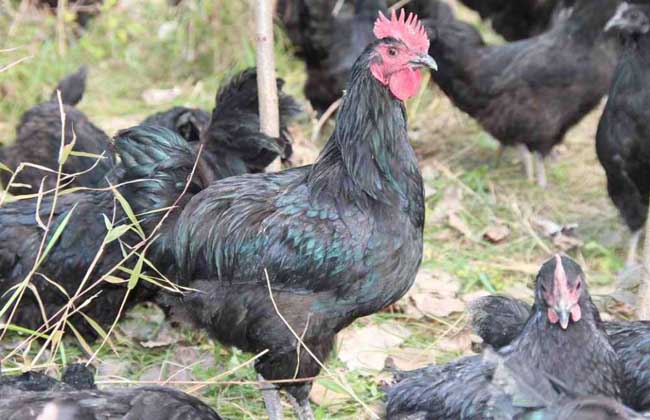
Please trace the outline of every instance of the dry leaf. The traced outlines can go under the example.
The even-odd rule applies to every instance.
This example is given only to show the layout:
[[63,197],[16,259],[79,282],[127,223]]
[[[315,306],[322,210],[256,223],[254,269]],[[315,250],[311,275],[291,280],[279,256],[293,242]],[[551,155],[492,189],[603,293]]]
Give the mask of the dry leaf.
[[444,190],[443,197],[436,203],[435,207],[427,219],[431,223],[438,224],[448,218],[450,214],[455,214],[463,208],[462,204],[463,190],[459,187],[449,187]]
[[417,309],[427,316],[434,317],[446,317],[454,313],[463,312],[465,309],[465,303],[459,299],[446,297],[439,298],[427,293],[418,293],[411,295],[411,299]]
[[391,356],[392,365],[399,370],[406,371],[417,369],[435,362],[435,353],[431,350],[408,348],[401,348]]
[[541,231],[543,235],[550,237],[554,236],[561,233],[568,235],[572,234],[578,226],[576,223],[563,225],[558,224],[550,220],[540,217],[534,217],[531,221],[533,225],[534,225]]
[[370,370],[379,371],[384,367],[384,363],[390,351],[401,344],[411,333],[405,328],[400,326],[385,323],[381,325],[372,324],[361,328],[349,328],[343,331],[338,337],[339,347],[338,356],[341,361],[343,361],[350,370]]
[[455,213],[451,213],[448,218],[448,222],[449,226],[450,226],[458,231],[468,238],[472,238],[473,236],[471,231],[462,219]]
[[459,333],[443,337],[442,337],[436,342],[436,346],[440,351],[447,352],[460,352],[463,354],[468,354],[472,353],[472,334],[469,329],[462,329]]
[[[330,406],[338,404],[345,402],[349,399],[348,395],[344,393],[335,391],[324,386],[318,382],[315,382],[312,387],[309,397],[311,401],[319,406]],[[331,409],[333,407],[327,407]]]
[[563,232],[553,236],[553,244],[563,251],[566,251],[583,246],[584,242],[579,239],[566,235]]
[[507,226],[503,225],[497,225],[495,226],[490,226],[486,231],[483,236],[484,239],[491,243],[496,244],[500,243],[506,239],[510,234],[510,230]]

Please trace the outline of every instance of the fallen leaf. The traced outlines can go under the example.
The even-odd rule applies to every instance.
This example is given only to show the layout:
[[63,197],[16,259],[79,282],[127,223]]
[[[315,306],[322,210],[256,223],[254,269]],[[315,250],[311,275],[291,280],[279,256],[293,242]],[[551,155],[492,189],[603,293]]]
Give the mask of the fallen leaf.
[[553,236],[553,244],[563,251],[567,251],[576,248],[582,247],[584,244],[582,240],[563,234],[565,233],[560,233]]
[[462,329],[459,333],[439,338],[436,344],[436,348],[444,352],[459,352],[463,354],[468,354],[472,353],[472,332],[468,329]]
[[450,213],[448,217],[448,225],[455,229],[468,238],[472,238],[473,236],[471,231],[462,219],[455,213]]
[[324,406],[328,407],[328,409],[336,411],[335,408],[330,406],[335,405],[345,402],[349,399],[348,395],[342,392],[336,391],[325,386],[320,383],[322,381],[318,381],[313,384],[309,397],[312,402],[319,406]]
[[465,304],[461,299],[445,297],[438,298],[430,294],[424,293],[418,293],[411,295],[411,299],[417,309],[421,311],[424,315],[432,317],[446,317],[454,313],[463,312],[465,309]]
[[436,204],[428,219],[431,223],[438,224],[448,218],[450,214],[455,214],[463,208],[462,204],[463,192],[460,187],[449,187],[444,190],[443,196]]
[[401,348],[391,356],[392,364],[397,370],[406,371],[413,370],[431,364],[435,362],[435,353],[430,350],[410,348]]
[[510,230],[507,226],[503,225],[494,225],[496,226],[491,226],[484,232],[483,238],[489,242],[496,244],[500,243],[506,239],[510,234]]
[[470,303],[482,297],[490,295],[491,294],[487,291],[483,289],[468,293],[462,295],[461,300],[466,304]]
[[540,217],[535,217],[531,220],[533,225],[534,225],[541,231],[543,235],[550,237],[554,236],[560,233],[567,235],[571,235],[579,225],[575,223],[563,225],[558,224],[550,220]]
[[341,361],[343,361],[350,370],[368,370],[379,371],[384,367],[384,363],[390,351],[400,345],[411,334],[406,328],[399,326],[386,323],[381,325],[372,324],[361,328],[349,328],[343,331],[338,337],[339,347],[338,356]]

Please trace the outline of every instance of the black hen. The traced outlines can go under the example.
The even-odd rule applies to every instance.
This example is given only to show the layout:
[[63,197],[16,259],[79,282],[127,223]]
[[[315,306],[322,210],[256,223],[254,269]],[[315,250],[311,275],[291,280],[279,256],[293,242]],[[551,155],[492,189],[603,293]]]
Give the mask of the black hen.
[[[76,307],[98,291],[102,292],[81,311],[103,326],[110,325],[115,319],[127,291],[126,285],[102,280],[92,291],[88,288],[94,279],[108,272],[124,258],[119,241],[106,241],[108,219],[114,227],[132,224],[111,190],[89,190],[58,196],[48,242],[53,236],[53,232],[70,216],[69,222],[47,256],[38,266],[30,282],[34,289],[27,288],[12,319],[13,323],[35,329],[59,311],[78,290],[99,249],[105,248],[84,288],[89,291],[74,303]],[[194,156],[187,142],[169,130],[153,127],[136,127],[120,132],[115,139],[115,148],[121,159],[121,165],[116,168],[112,176],[117,184],[132,181],[118,188],[136,215],[148,214],[141,217],[141,228],[148,234],[160,220],[163,214],[160,210],[171,206],[183,190],[194,163]],[[35,265],[43,231],[35,219],[37,204],[34,200],[21,200],[6,204],[0,209],[0,301],[3,307],[10,300],[19,289],[9,289],[19,284],[25,285],[24,280]],[[126,307],[137,301],[151,297],[155,287],[139,287],[132,291]],[[78,313],[70,321],[86,337],[93,337],[95,332]],[[46,222],[54,202],[52,195],[47,195],[40,204],[40,219]],[[164,245],[165,228],[169,225],[163,225],[162,238],[153,244],[147,257],[155,261],[158,249]],[[132,246],[142,239],[131,229],[119,239]],[[57,282],[64,292],[49,281]],[[159,261],[162,266],[170,261]],[[40,312],[41,303],[45,314]]]
[[354,0],[354,13],[350,16],[334,16],[333,12],[336,2],[329,0],[298,0],[299,34],[299,47],[303,54],[307,68],[307,80],[304,91],[307,98],[318,112],[323,112],[334,102],[342,96],[351,69],[356,59],[373,39],[373,24],[379,11],[387,11],[386,0]]
[[[528,365],[544,374],[557,379],[578,396],[601,395],[616,399],[620,397],[619,380],[620,366],[616,355],[600,325],[599,314],[591,302],[582,270],[575,262],[567,257],[557,255],[542,266],[536,280],[535,299],[535,310],[528,319],[520,333],[509,346],[502,348],[499,352],[507,362]],[[493,393],[485,376],[490,376],[493,367],[484,363],[479,355],[460,359],[443,366],[433,366],[403,374],[402,380],[389,391],[387,411],[389,419],[406,418],[410,415],[422,414],[422,418],[455,418],[472,419],[499,418],[489,411]]]
[[212,167],[217,168],[231,168],[226,172],[219,172],[214,179],[219,179],[248,172],[253,173],[262,172],[279,155],[283,161],[289,162],[292,154],[291,139],[288,129],[289,123],[301,112],[301,108],[294,98],[281,91],[285,81],[277,78],[278,101],[280,120],[280,138],[273,138],[260,133],[258,93],[257,86],[257,73],[255,68],[249,68],[236,75],[220,89],[216,96],[216,105],[212,112],[211,120],[203,135],[202,143],[205,149],[216,162]]
[[181,107],[174,107],[146,118],[141,124],[163,126],[181,135],[197,149],[200,142],[204,147],[202,157],[205,164],[200,167],[209,182],[235,175],[262,172],[278,155],[284,163],[289,163],[292,154],[291,139],[288,129],[289,123],[301,112],[301,108],[294,98],[281,91],[285,81],[277,78],[280,124],[280,138],[270,138],[259,131],[259,110],[257,84],[257,73],[255,68],[249,68],[232,77],[217,93],[212,115],[200,109]]
[[483,363],[494,366],[490,373],[491,391],[491,398],[488,404],[488,410],[495,418],[504,419],[565,420],[619,420],[640,419],[644,417],[623,405],[615,399],[601,396],[576,396],[573,390],[567,388],[558,380],[534,368],[522,361],[516,361],[500,355],[490,350],[486,350],[483,359]]
[[[424,209],[422,180],[415,155],[407,137],[405,108],[401,100],[413,96],[419,89],[421,78],[418,67],[436,65],[426,54],[428,39],[415,18],[398,21],[394,15],[391,20],[380,19],[374,32],[379,39],[368,46],[354,65],[338,117],[336,128],[315,164],[272,174],[256,174],[230,178],[215,183],[194,197],[183,211],[176,226],[176,261],[181,266],[182,280],[201,292],[189,294],[173,304],[179,312],[210,332],[213,338],[253,353],[268,349],[269,353],[257,359],[255,369],[267,380],[296,378],[305,379],[318,375],[320,367],[306,350],[298,351],[297,340],[277,314],[269,294],[269,285],[279,311],[317,358],[324,360],[332,349],[336,333],[359,317],[374,313],[400,298],[412,284],[421,259]],[[310,414],[308,396],[312,381],[284,382],[281,387],[297,400],[299,417],[304,418]],[[278,418],[277,392],[266,401],[271,418]]]
[[490,20],[494,30],[509,41],[522,40],[542,33],[552,24],[553,18],[557,16],[561,9],[568,7],[573,1],[559,0],[460,0],[463,4],[479,13],[482,19]]
[[[602,324],[617,355],[622,366],[622,396],[625,404],[639,411],[650,411],[650,361],[647,357],[650,352],[650,321],[606,321]],[[531,306],[522,301],[502,296],[487,296],[477,300],[471,304],[472,325],[474,332],[482,339],[484,344],[498,349],[507,345],[519,335],[531,312]]]
[[[123,162],[111,172],[109,177],[114,184],[144,179],[148,180],[124,185],[119,190],[137,215],[147,213],[141,222],[147,235],[161,219],[162,213],[153,211],[171,206],[182,193],[195,161],[194,146],[165,128],[141,126],[121,132],[117,137],[115,146]],[[181,208],[191,196],[214,179],[243,174],[261,165],[265,161],[280,154],[288,141],[286,133],[281,141],[253,131],[260,127],[256,101],[251,98],[257,91],[254,72],[246,71],[227,84],[217,96],[217,106],[213,116],[201,161],[190,189],[177,205]],[[95,279],[112,269],[124,257],[117,240],[104,245],[106,232],[104,214],[115,224],[129,224],[123,210],[111,191],[84,191],[59,197],[54,218],[55,228],[76,205],[71,221],[46,260],[38,267],[38,272],[49,279],[58,281],[71,296],[80,285],[98,250],[106,246],[91,278]],[[36,201],[20,201],[0,207],[0,294],[22,281],[31,269],[35,261],[42,232],[35,219]],[[77,302],[77,306],[99,290],[103,293],[86,307],[82,311],[103,326],[113,323],[126,292],[124,285],[102,282]],[[146,256],[163,272],[171,268],[173,262],[170,254],[169,235],[179,211],[175,210],[161,227],[160,235]],[[49,318],[68,302],[68,298],[44,278],[37,275],[30,280],[45,303],[45,312]],[[28,289],[13,319],[15,323],[33,328],[40,326],[43,322],[36,297]],[[139,287],[130,293],[126,307],[152,296],[157,289],[150,287]],[[281,95],[283,126],[299,109],[291,97]],[[78,315],[73,322],[84,336],[93,337],[95,332]],[[52,196],[44,197],[40,208],[42,220],[46,220],[52,205]],[[120,239],[132,245],[141,240],[131,231]],[[13,293],[9,292],[1,301],[5,302]]]
[[596,148],[599,159],[607,175],[607,184],[609,195],[629,228],[633,233],[628,252],[627,265],[632,266],[636,261],[637,247],[642,227],[646,221],[650,196],[650,145],[647,141],[650,137],[650,75],[647,69],[650,62],[650,5],[631,5],[623,3],[607,25],[608,29],[618,32],[624,43],[624,50],[615,73],[607,104],[599,125],[596,140]]
[[167,110],[156,113],[148,117],[140,123],[141,125],[152,126],[160,126],[171,130],[179,134],[189,142],[199,142],[201,138],[201,134],[209,124],[210,120],[210,114],[200,109],[177,106]]
[[618,0],[578,0],[570,17],[540,36],[504,45],[486,45],[475,28],[459,20],[430,21],[431,45],[429,53],[439,59],[442,71],[432,73],[432,78],[459,108],[473,117],[504,146],[519,146],[524,155],[528,178],[533,179],[533,163],[528,151],[535,152],[538,162],[538,183],[545,186],[546,180],[542,158],[548,154],[554,146],[562,141],[566,132],[596,106],[607,91],[616,61],[616,43],[606,42],[602,29],[610,16],[614,13]]
[[[16,130],[16,139],[13,145],[0,149],[0,161],[14,171],[22,162],[27,162],[45,167],[57,171],[61,142],[61,114],[55,90],[50,100],[34,106],[22,116]],[[60,90],[65,116],[65,143],[68,144],[76,137],[74,150],[99,156],[108,149],[109,139],[105,133],[88,120],[86,116],[74,107],[83,96],[87,70],[82,66],[77,72],[66,77],[56,88]],[[29,167],[25,167],[15,178],[14,183],[24,185],[28,187],[17,186],[10,189],[11,194],[37,193],[42,180],[45,175],[44,189],[54,188],[56,184],[56,174]],[[112,156],[108,153],[104,153],[104,157],[92,170],[77,176],[72,185],[93,187],[101,183],[105,175],[114,165]],[[62,169],[65,174],[80,173],[92,168],[98,158],[69,155]],[[0,183],[6,188],[11,177],[10,173],[0,170]]]
[[175,389],[155,386],[123,389],[97,390],[91,373],[84,365],[73,365],[64,370],[62,382],[41,373],[29,372],[16,377],[4,376],[0,378],[0,418],[16,420],[87,420],[126,419],[141,420],[149,419],[164,420],[220,420],[219,415],[204,403],[193,397]]

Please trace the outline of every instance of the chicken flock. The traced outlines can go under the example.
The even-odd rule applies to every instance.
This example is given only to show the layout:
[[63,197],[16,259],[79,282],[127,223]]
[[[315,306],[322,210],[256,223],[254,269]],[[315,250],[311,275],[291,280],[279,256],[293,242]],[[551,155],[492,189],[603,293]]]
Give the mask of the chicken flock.
[[[257,74],[253,67],[230,77],[217,92],[213,112],[181,106],[161,111],[109,137],[75,106],[84,98],[88,66],[59,81],[50,98],[25,112],[16,128],[16,141],[0,150],[0,185],[0,313],[5,322],[34,331],[45,341],[70,330],[87,341],[103,338],[124,311],[141,302],[155,301],[168,315],[206,332],[216,341],[258,355],[254,363],[269,419],[282,419],[281,391],[301,420],[315,419],[309,399],[312,384],[333,349],[337,334],[357,319],[378,312],[400,300],[412,286],[423,258],[424,186],[415,151],[409,142],[405,101],[420,93],[426,72],[456,107],[470,115],[504,147],[518,147],[527,178],[548,188],[544,160],[582,118],[608,96],[595,140],[598,158],[607,175],[607,192],[631,232],[627,267],[637,266],[641,231],[646,223],[650,197],[650,136],[650,3],[645,0],[461,0],[508,41],[498,45],[487,43],[475,27],[459,19],[444,0],[410,0],[398,12],[385,0],[278,0],[277,17],[306,67],[305,96],[316,113],[325,113],[338,103],[335,128],[313,164],[292,168],[293,149],[289,126],[304,111],[298,101],[283,91],[283,79],[277,79],[280,134],[276,138],[260,132]],[[384,399],[387,419],[633,419],[650,417],[650,320],[604,321],[590,295],[587,277],[578,262],[558,253],[542,264],[535,281],[533,305],[505,296],[486,296],[471,304],[470,323],[482,342],[481,354],[409,371],[394,371]],[[58,380],[38,372],[0,376],[0,419],[219,419],[217,412],[196,398],[169,387],[97,389],[91,369],[72,363]],[[266,168],[278,158],[286,169],[267,173]]]

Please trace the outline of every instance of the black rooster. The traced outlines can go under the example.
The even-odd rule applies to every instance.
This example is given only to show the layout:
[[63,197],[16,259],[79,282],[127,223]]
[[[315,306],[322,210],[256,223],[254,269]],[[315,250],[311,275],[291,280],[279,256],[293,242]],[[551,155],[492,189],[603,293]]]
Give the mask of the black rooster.
[[203,402],[178,390],[157,386],[104,390],[96,390],[92,373],[83,365],[71,365],[65,369],[61,381],[37,372],[28,372],[18,376],[0,376],[0,418],[16,420],[83,420],[124,419],[143,420],[147,419],[166,420],[220,420],[219,415]]
[[[306,350],[297,351],[301,346],[276,312],[274,305],[315,356],[324,361],[332,349],[336,333],[359,317],[374,313],[400,298],[412,284],[421,259],[424,210],[422,180],[415,155],[407,137],[405,108],[402,101],[416,94],[421,84],[420,66],[435,66],[433,59],[427,55],[428,40],[415,15],[406,19],[403,11],[399,18],[394,13],[390,21],[382,16],[376,22],[374,32],[378,39],[369,45],[354,64],[338,116],[336,128],[315,164],[272,174],[256,174],[230,178],[215,183],[194,197],[183,211],[176,226],[176,261],[180,265],[183,282],[200,291],[171,302],[176,310],[207,330],[218,340],[251,352],[270,351],[256,361],[256,371],[267,380],[314,377],[321,368]],[[292,398],[300,418],[312,418],[308,400],[311,380],[301,380],[280,385]],[[264,392],[270,417],[275,420],[281,415],[277,391],[269,389]]]
[[457,20],[430,21],[431,54],[439,59],[443,71],[433,73],[432,78],[459,108],[473,117],[504,146],[518,146],[523,155],[528,179],[534,178],[533,162],[529,151],[535,152],[538,166],[537,177],[539,185],[546,185],[543,159],[555,145],[561,142],[566,132],[599,103],[603,95],[607,92],[616,61],[617,44],[606,40],[602,30],[609,17],[614,13],[618,0],[577,0],[571,16],[540,36],[504,45],[486,45],[477,30],[468,24]]
[[632,233],[626,265],[628,268],[635,265],[637,250],[641,229],[646,221],[650,196],[650,146],[647,141],[650,136],[650,75],[647,71],[647,66],[650,61],[650,5],[631,5],[623,2],[607,25],[607,29],[618,32],[624,43],[624,50],[615,73],[607,104],[597,130],[596,145],[598,157],[607,175],[607,184],[609,195]]
[[[567,257],[557,255],[544,264],[537,275],[535,293],[535,309],[520,332],[510,345],[501,349],[499,353],[509,363],[529,365],[534,369],[559,381],[578,396],[601,395],[616,399],[620,397],[619,381],[620,367],[616,354],[600,324],[599,313],[591,302],[583,272],[578,264]],[[472,419],[499,418],[488,414],[493,393],[486,376],[490,375],[491,367],[483,362],[481,356],[471,356],[440,366],[432,366],[412,372],[402,373],[398,383],[389,391],[387,411],[389,419],[407,418],[411,415],[421,414],[423,418],[441,419],[454,418]]]
[[[33,107],[23,114],[16,130],[16,139],[13,145],[0,149],[0,161],[14,171],[23,161],[35,164],[57,171],[61,142],[61,115],[56,92],[60,90],[65,116],[65,143],[69,144],[76,137],[74,150],[99,156],[108,149],[109,139],[105,133],[88,120],[86,116],[74,107],[81,99],[84,93],[87,71],[86,67],[81,67],[77,72],[70,75],[61,81],[49,100]],[[98,158],[69,155],[62,169],[65,174],[83,173],[73,180],[73,185],[91,187],[99,185],[106,174],[114,165],[113,158],[109,153],[105,153],[103,158],[92,170],[88,171],[96,162]],[[41,181],[45,176],[44,189],[53,189],[56,184],[56,174],[26,166],[15,179],[14,183],[24,185],[10,188],[11,194],[25,194],[38,192]],[[11,177],[10,173],[0,170],[0,183],[6,188]]]
[[[650,361],[646,358],[650,351],[650,321],[604,321],[602,325],[617,355],[622,366],[622,393],[623,401],[629,406],[640,411],[650,411]],[[498,349],[508,345],[521,331],[531,313],[531,307],[526,303],[516,299],[503,296],[488,296],[476,300],[471,306],[471,319],[474,332],[483,340],[483,344]]]

